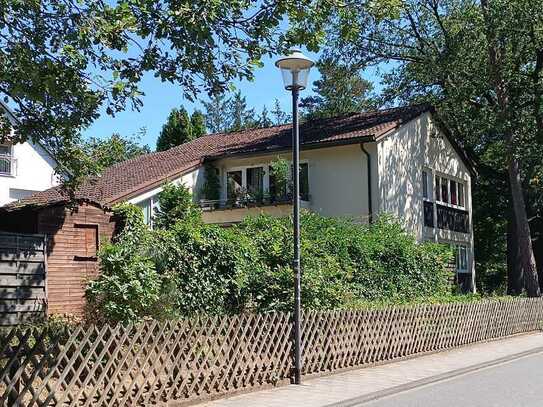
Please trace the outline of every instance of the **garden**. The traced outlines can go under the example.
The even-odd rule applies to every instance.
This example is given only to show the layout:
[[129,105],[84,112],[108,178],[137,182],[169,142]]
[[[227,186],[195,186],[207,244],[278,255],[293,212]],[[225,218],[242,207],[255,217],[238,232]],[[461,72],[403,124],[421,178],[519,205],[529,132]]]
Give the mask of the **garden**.
[[[99,278],[88,284],[87,297],[94,321],[98,314],[103,321],[130,323],[148,319],[175,319],[199,314],[226,315],[254,312],[289,311],[293,307],[292,234],[292,219],[260,215],[228,228],[202,223],[200,209],[193,204],[190,192],[182,186],[167,185],[159,196],[160,207],[155,214],[153,231],[144,224],[141,209],[129,204],[122,204],[113,209],[118,219],[119,231],[111,243],[104,244],[100,253],[101,273]],[[323,310],[369,307],[386,304],[450,301],[467,298],[454,295],[451,249],[434,243],[417,243],[414,237],[404,230],[399,220],[384,215],[370,225],[363,225],[351,219],[325,217],[306,211],[301,216],[302,240],[302,302],[304,309]]]

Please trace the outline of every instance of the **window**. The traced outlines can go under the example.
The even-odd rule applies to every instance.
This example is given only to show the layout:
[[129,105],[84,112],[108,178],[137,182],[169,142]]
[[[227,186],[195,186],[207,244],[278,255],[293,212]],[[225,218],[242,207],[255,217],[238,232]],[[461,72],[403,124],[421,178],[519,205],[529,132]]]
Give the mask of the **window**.
[[457,184],[455,181],[451,180],[450,181],[450,203],[453,205],[457,205]]
[[242,172],[241,170],[237,171],[231,171],[227,172],[227,197],[229,200],[234,199],[239,196],[243,189]]
[[442,204],[463,208],[465,208],[465,187],[463,183],[444,177],[436,175],[435,180],[435,187],[436,201]]
[[74,227],[77,232],[77,238],[78,244],[75,250],[74,260],[79,261],[96,261],[99,246],[98,229],[98,225],[94,224],[74,224]]
[[468,255],[467,246],[465,245],[456,245],[456,269],[458,273],[467,273],[468,271]]
[[441,177],[437,176],[435,178],[435,200],[437,201],[441,201],[441,187],[440,178]]
[[145,224],[152,228],[153,226],[153,218],[156,211],[159,207],[158,197],[159,196],[155,195],[136,204],[136,206],[140,207],[143,211],[144,219]]
[[423,198],[425,199],[429,199],[428,182],[428,175],[427,171],[423,170],[422,173],[422,180]]
[[440,179],[441,187],[441,201],[445,203],[450,203],[449,200],[449,189],[448,191],[449,185],[449,180],[445,178],[441,177]]
[[0,174],[7,175],[12,175],[13,171],[12,165],[13,161],[11,146],[7,145],[0,145]]
[[256,196],[254,197],[262,196],[264,191],[264,187],[263,183],[264,179],[264,171],[263,167],[254,167],[252,168],[247,168],[247,191],[251,194]]
[[458,206],[463,207],[465,207],[465,199],[464,190],[464,186],[462,183],[458,183]]
[[[308,163],[300,163],[299,166],[300,171],[299,175],[300,183],[300,199],[305,201],[309,201],[309,188],[308,167]],[[292,191],[293,189],[293,167],[291,164],[291,180],[290,184],[291,184],[289,189]]]

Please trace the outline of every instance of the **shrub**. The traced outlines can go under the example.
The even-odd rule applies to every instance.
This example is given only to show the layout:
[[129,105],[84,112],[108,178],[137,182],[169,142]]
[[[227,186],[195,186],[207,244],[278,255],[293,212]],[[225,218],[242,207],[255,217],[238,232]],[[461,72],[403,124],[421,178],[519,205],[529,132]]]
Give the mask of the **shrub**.
[[[302,237],[301,244],[302,266],[302,300],[306,308],[331,308],[353,306],[359,302],[379,300],[400,301],[450,293],[449,273],[447,266],[451,253],[445,246],[429,243],[417,244],[413,236],[405,232],[398,221],[385,216],[370,226],[364,226],[347,219],[326,218],[310,212],[303,212],[301,217]],[[251,273],[249,290],[259,310],[292,309],[293,300],[291,259],[292,255],[292,224],[290,218],[275,218],[266,216],[246,220],[238,229],[250,237],[258,250],[263,272]]]
[[171,183],[164,185],[162,190],[158,195],[159,205],[154,214],[154,225],[158,228],[169,228],[177,222],[184,221],[189,222],[200,221],[201,217],[200,209],[193,203],[192,195],[189,189],[182,184],[176,185]]
[[[146,317],[167,318],[204,312],[210,314],[237,313],[247,311],[290,311],[293,305],[292,234],[292,219],[261,215],[230,228],[206,225],[194,216],[170,216],[184,212],[175,210],[164,215],[163,229],[151,231],[125,206],[122,211],[130,214],[130,220],[121,234],[113,243],[105,246],[100,255],[102,271],[100,278],[89,285],[88,294],[95,303],[99,303],[106,317],[113,320],[132,321]],[[371,225],[361,225],[349,219],[326,218],[304,210],[301,217],[302,237],[301,243],[302,265],[302,300],[305,308],[324,309],[365,306],[370,302],[382,303],[416,301],[422,298],[451,295],[448,266],[452,253],[443,246],[431,243],[417,244],[414,237],[404,231],[399,222],[389,217],[382,217]]]
[[94,310],[100,310],[100,315],[95,316],[113,321],[134,322],[146,317],[153,317],[158,318],[164,315],[168,315],[171,309],[160,300],[164,295],[164,290],[167,286],[165,277],[157,273],[154,257],[151,249],[154,243],[152,232],[148,229],[143,220],[143,214],[140,208],[129,204],[122,204],[114,209],[114,214],[124,227],[114,238],[113,242],[104,244],[99,252],[101,273],[98,279],[89,282],[86,292],[90,307]]

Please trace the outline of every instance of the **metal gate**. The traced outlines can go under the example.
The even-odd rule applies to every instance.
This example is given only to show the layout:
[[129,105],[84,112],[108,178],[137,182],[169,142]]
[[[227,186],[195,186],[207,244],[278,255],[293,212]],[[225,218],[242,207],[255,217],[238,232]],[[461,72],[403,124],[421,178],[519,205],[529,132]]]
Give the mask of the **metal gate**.
[[34,234],[17,234],[0,232],[0,326],[12,325],[39,320],[45,316],[47,299],[46,284],[47,267],[46,236]]

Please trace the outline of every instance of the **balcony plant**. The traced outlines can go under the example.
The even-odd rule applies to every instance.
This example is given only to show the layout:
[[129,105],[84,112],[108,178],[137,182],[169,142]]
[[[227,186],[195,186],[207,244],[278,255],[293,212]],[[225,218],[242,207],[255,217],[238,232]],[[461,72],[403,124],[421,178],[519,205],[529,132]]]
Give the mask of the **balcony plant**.
[[273,202],[280,202],[286,199],[289,187],[290,177],[290,164],[287,160],[278,157],[277,159],[273,161],[270,165],[270,175],[273,182],[273,188],[270,188],[270,200]]

